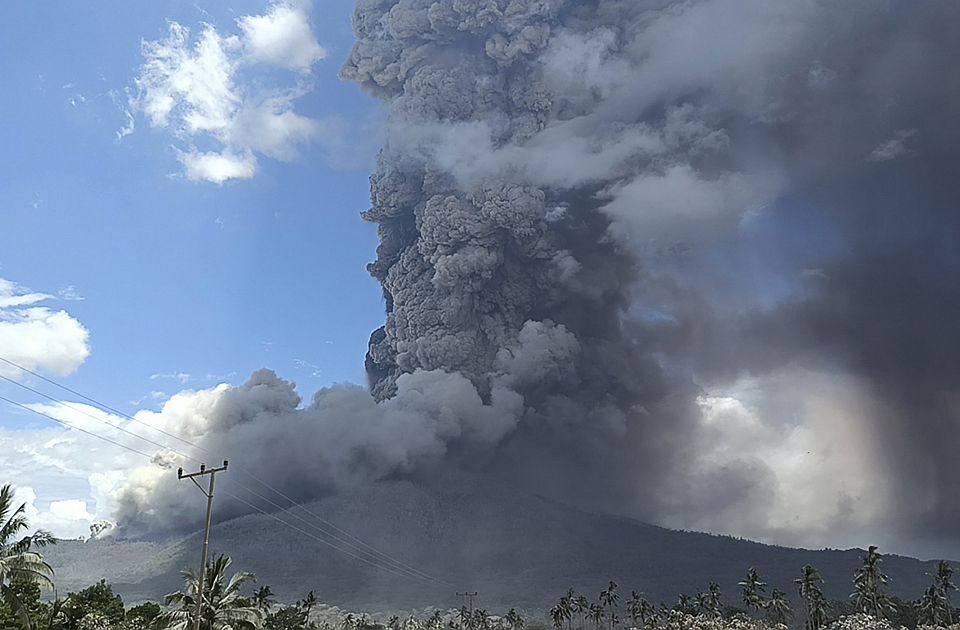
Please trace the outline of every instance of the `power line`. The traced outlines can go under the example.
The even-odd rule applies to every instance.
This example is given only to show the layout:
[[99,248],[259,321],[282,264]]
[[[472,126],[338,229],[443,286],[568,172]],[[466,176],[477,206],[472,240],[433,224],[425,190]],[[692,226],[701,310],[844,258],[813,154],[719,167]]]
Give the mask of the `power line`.
[[[195,461],[200,461],[191,456],[171,448],[163,444],[146,437],[130,431],[124,427],[114,424],[100,417],[90,413],[65,401],[58,399],[10,378],[0,374],[0,379],[31,392],[44,398],[104,424],[110,427],[144,441],[156,447],[170,451],[187,459]],[[149,427],[151,426],[131,418],[129,418],[145,426]]]
[[[72,389],[41,374],[4,357],[0,356],[0,361],[42,380],[62,390],[75,395],[101,408],[114,414],[131,420],[135,422],[141,422],[134,418],[110,406],[73,389]],[[141,423],[169,437],[196,448],[196,446],[188,441],[174,434],[167,432],[162,429]]]
[[[325,535],[367,554],[428,580],[450,584],[427,574],[377,549],[306,508],[281,491],[238,466],[242,474],[289,502],[291,507],[285,508],[242,484],[238,484],[243,489],[277,509],[284,511]],[[200,452],[212,454],[209,450],[176,435],[142,421],[80,392],[72,389],[6,358],[0,356],[0,361],[19,369],[61,389],[76,395],[107,411],[179,441]],[[0,374],[1,379],[69,408],[159,448],[170,451],[187,459],[199,463],[199,459],[106,421],[66,402],[46,394]],[[332,533],[292,512],[292,508],[299,508],[304,512],[339,534]]]
[[[388,561],[417,578],[432,581],[440,581],[411,567],[404,566],[401,562],[396,561],[342,530],[340,531],[360,542],[360,544],[369,548],[372,552],[365,550],[345,539],[329,532],[317,525],[292,512],[290,508],[286,508],[248,487],[242,484],[238,484],[242,489],[280,511],[289,513],[293,517],[320,532],[360,552],[378,558],[377,554],[384,555]],[[164,450],[168,450],[189,460],[200,463],[200,460],[182,452],[170,448],[166,445],[126,429],[65,401],[58,399],[36,389],[2,375],[0,379],[15,385],[103,424]],[[270,490],[269,485],[246,472],[241,467],[240,471]],[[296,507],[296,502],[279,491],[274,489],[274,491],[289,501]],[[130,416],[125,416],[129,419],[149,428],[153,427]],[[303,508],[307,512],[327,524],[325,520]],[[209,453],[207,449],[190,445]],[[75,425],[66,425],[75,429]],[[328,524],[331,528],[336,528],[332,524]]]
[[357,560],[365,563],[376,568],[388,571],[396,575],[410,579],[415,579],[422,582],[431,583],[431,581],[423,578],[419,578],[408,574],[400,573],[388,565],[381,565],[371,561],[361,556],[356,555],[351,552],[320,538],[309,532],[284,521],[272,513],[266,511],[249,502],[238,496],[228,492],[224,492],[229,496],[253,509],[263,515],[280,522],[294,530],[321,543],[329,546]]
[[[396,569],[416,579],[446,584],[450,583],[436,578],[377,549],[360,539],[302,506],[293,499],[240,467],[240,472],[262,486],[275,493],[339,534],[332,533],[294,513],[290,508],[285,508],[242,484],[237,484],[244,490],[275,508],[290,515],[321,533],[361,553],[371,557],[381,564],[394,565]],[[210,451],[185,439],[139,420],[108,405],[46,377],[15,362],[0,356],[0,361],[19,369],[61,389],[80,397],[107,411],[175,439],[201,452],[210,453]],[[0,374],[1,379],[100,422],[159,448],[171,452],[198,463],[199,459],[121,427],[61,400]],[[151,456],[94,433],[80,429],[48,415],[4,398],[0,398],[28,410],[95,437],[101,437],[111,443],[145,456],[152,460]],[[240,501],[266,514],[248,502]],[[340,547],[333,547],[343,551]]]
[[[173,452],[191,461],[200,462],[200,460],[182,452],[172,449],[165,445],[133,432],[70,404],[65,401],[52,397],[38,390],[4,376],[0,375],[1,379],[70,409],[96,421],[146,442],[156,447]],[[376,554],[364,550],[344,539],[327,531],[315,524],[292,512],[290,508],[286,508],[248,487],[238,483],[241,489],[245,490],[257,498],[267,503],[276,509],[285,512],[321,533],[350,547],[354,547],[358,552],[367,554],[379,560]],[[400,566],[405,572],[411,573],[413,578],[439,581],[434,578],[413,568]],[[266,483],[247,473],[240,468],[242,472],[265,487]],[[284,497],[296,506],[294,501],[279,491],[274,491]],[[153,426],[138,421],[134,418],[129,417],[132,421],[137,422],[149,428]],[[390,561],[394,564],[399,564],[399,561]],[[74,428],[78,428],[74,425],[65,425]],[[41,414],[47,417],[53,418],[46,414]],[[98,435],[86,431],[90,435]],[[382,552],[373,551],[382,555]],[[208,452],[206,449],[199,449]]]
[[[278,495],[290,503],[291,507],[285,508],[244,485],[237,483],[241,488],[275,508],[285,512],[319,532],[361,552],[374,557],[380,561],[395,565],[402,570],[421,578],[440,583],[452,584],[429,575],[377,549],[303,506],[287,495],[238,466],[241,473],[268,490]],[[176,435],[142,421],[80,392],[76,391],[4,357],[0,356],[0,361],[37,377],[63,390],[74,394],[107,411],[177,440],[200,452],[212,454],[209,450]],[[148,443],[158,448],[172,452],[196,463],[200,463],[199,459],[111,423],[86,411],[0,374],[1,379],[80,413],[95,420]],[[299,508],[309,516],[338,533],[332,533],[292,512],[292,508]]]
[[[274,514],[267,512],[246,500],[230,492],[224,493],[258,512],[289,527],[294,530],[357,560],[365,563],[375,568],[385,570],[398,576],[425,582],[430,581],[411,575],[398,572],[388,565],[382,565],[361,556],[356,555],[349,551],[285,521]],[[154,460],[153,456],[144,452],[83,428],[61,420],[53,416],[2,396],[0,396],[0,400],[14,406],[46,418],[66,427],[80,432],[141,456],[150,461]]]
[[[337,535],[326,531],[321,527],[292,512],[292,508],[284,508],[278,504],[254,491],[247,486],[237,484],[242,488],[254,496],[264,501],[273,507],[291,516],[335,540],[355,549],[359,553],[365,554],[372,557],[379,562],[390,565],[377,556],[382,555],[399,569],[409,574],[416,579],[439,583],[447,583],[392,558],[384,553],[373,548],[351,535],[346,535],[357,540],[373,551],[367,551]],[[292,499],[287,499],[294,503],[293,507],[300,507],[309,514],[313,515],[313,513],[292,501]],[[284,497],[279,491],[273,490]],[[254,480],[259,481],[255,477]],[[265,484],[265,482],[259,482]]]
[[0,400],[35,414],[42,416],[69,428],[76,430],[96,438],[101,439],[114,445],[135,453],[144,457],[152,461],[153,456],[137,449],[130,447],[106,437],[61,420],[55,417],[38,410],[4,397],[0,395]]

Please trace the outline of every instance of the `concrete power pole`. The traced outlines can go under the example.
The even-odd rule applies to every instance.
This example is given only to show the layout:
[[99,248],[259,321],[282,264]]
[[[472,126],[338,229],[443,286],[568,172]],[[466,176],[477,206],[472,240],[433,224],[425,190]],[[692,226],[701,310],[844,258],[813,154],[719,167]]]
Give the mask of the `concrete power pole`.
[[[202,611],[204,583],[209,543],[209,535],[212,517],[212,502],[214,493],[215,473],[226,471],[228,466],[228,461],[224,459],[222,467],[207,470],[205,464],[201,463],[199,471],[188,474],[184,474],[182,467],[178,469],[178,479],[190,479],[207,498],[206,517],[199,574],[197,588],[197,612],[193,630],[200,630]],[[206,492],[196,480],[197,476],[209,475],[209,488]]]
[[473,607],[474,597],[478,596],[478,592],[457,592],[456,595],[464,598],[465,602],[464,602],[468,610],[468,628],[472,629],[474,625],[473,614]]

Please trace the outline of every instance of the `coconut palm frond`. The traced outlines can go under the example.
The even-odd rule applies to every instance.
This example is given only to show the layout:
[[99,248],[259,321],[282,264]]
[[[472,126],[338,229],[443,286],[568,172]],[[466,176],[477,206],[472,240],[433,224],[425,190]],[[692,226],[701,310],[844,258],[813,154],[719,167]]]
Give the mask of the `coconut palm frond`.
[[[240,592],[242,587],[256,580],[252,573],[238,572],[227,578],[226,573],[232,563],[228,557],[221,555],[208,562],[203,579],[203,598],[200,615],[200,630],[256,630],[262,627],[264,620],[263,611],[257,607],[255,599],[246,599]],[[197,597],[199,577],[196,571],[189,570],[181,572],[185,583],[184,590],[168,594],[165,598],[165,605],[171,608],[158,617],[158,628],[165,630],[192,630],[197,618],[198,601]]]

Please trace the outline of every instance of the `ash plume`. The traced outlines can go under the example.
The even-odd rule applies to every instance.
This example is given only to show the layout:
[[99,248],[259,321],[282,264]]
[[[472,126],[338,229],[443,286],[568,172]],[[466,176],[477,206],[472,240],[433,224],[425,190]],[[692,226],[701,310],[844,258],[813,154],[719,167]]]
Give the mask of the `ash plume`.
[[[736,533],[789,544],[836,544],[868,530],[880,541],[913,551],[960,547],[948,524],[960,515],[960,483],[950,460],[960,444],[957,396],[958,247],[956,116],[960,85],[952,68],[960,48],[960,7],[940,2],[695,1],[579,0],[359,0],[353,20],[357,41],[341,72],[384,103],[390,117],[364,218],[378,225],[380,244],[369,271],[383,286],[387,322],[371,336],[366,362],[370,389],[331,388],[302,409],[292,387],[262,373],[242,388],[220,393],[214,414],[219,444],[260,452],[282,439],[301,440],[290,457],[312,464],[304,485],[270,472],[274,481],[304,500],[338,486],[442,461],[507,477],[527,487],[578,505],[677,526]],[[127,490],[121,500],[126,523],[147,522],[147,491]],[[246,400],[262,389],[283,394],[278,408]]]

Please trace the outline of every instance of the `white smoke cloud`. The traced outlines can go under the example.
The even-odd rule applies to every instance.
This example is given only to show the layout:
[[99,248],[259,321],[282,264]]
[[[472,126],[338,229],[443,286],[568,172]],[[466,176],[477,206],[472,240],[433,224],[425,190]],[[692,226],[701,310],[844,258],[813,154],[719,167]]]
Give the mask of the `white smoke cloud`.
[[[253,178],[257,171],[257,154],[287,162],[295,158],[299,148],[318,139],[324,128],[320,121],[294,113],[295,102],[304,92],[302,77],[327,54],[316,40],[310,25],[309,4],[295,4],[281,1],[271,4],[263,15],[241,17],[237,21],[240,35],[223,35],[212,25],[205,25],[195,39],[190,29],[171,21],[166,39],[143,42],[142,52],[144,60],[136,80],[137,92],[130,105],[145,115],[153,127],[171,130],[182,146],[175,149],[188,179],[219,184],[232,180]],[[262,86],[262,81],[247,78],[247,72],[258,68],[270,70],[295,70],[291,87],[283,89]],[[203,150],[197,146],[216,145],[216,150]]]
[[[31,370],[41,370],[57,376],[65,376],[74,372],[90,355],[89,332],[79,321],[64,310],[54,310],[40,304],[55,299],[52,295],[30,291],[9,280],[0,278],[0,355]],[[23,376],[22,372],[6,364],[0,364],[0,374],[12,378],[19,378]]]
[[25,507],[25,514],[32,529],[50,531],[60,538],[70,539],[83,537],[89,534],[89,528],[95,517],[87,511],[87,501],[76,499],[71,499],[47,502],[44,509],[38,508],[38,496],[33,486],[16,486],[14,497],[14,503],[18,508],[22,503]]
[[[878,441],[870,423],[879,410],[867,384],[853,376],[797,369],[791,369],[758,377],[744,378],[724,388],[724,393],[710,393],[698,398],[701,420],[690,439],[696,455],[686,482],[671,488],[663,522],[674,527],[739,535],[766,542],[813,548],[828,546],[853,547],[868,539],[883,544],[896,543],[887,519],[896,497],[890,495],[892,471],[875,456]],[[741,483],[730,483],[740,477]]]
[[774,176],[737,173],[725,174],[713,179],[706,178],[688,165],[674,165],[661,172],[647,172],[625,183],[612,185],[601,195],[611,200],[602,209],[613,219],[610,232],[617,240],[627,243],[638,251],[643,251],[643,245],[651,241],[675,241],[692,242],[736,225],[745,214],[772,201],[782,189]]
[[[87,535],[92,521],[110,518],[116,508],[111,496],[126,477],[125,471],[142,464],[143,458],[87,434],[42,420],[37,424],[38,417],[30,414],[23,417],[30,422],[22,429],[0,429],[0,446],[4,453],[4,482],[16,486],[18,500],[28,504],[31,527],[50,530],[56,537],[75,538]],[[86,418],[84,428],[115,440],[133,445],[136,441],[107,426]],[[75,410],[49,405],[36,408],[62,420],[84,417]],[[115,425],[123,420],[100,414]]]

